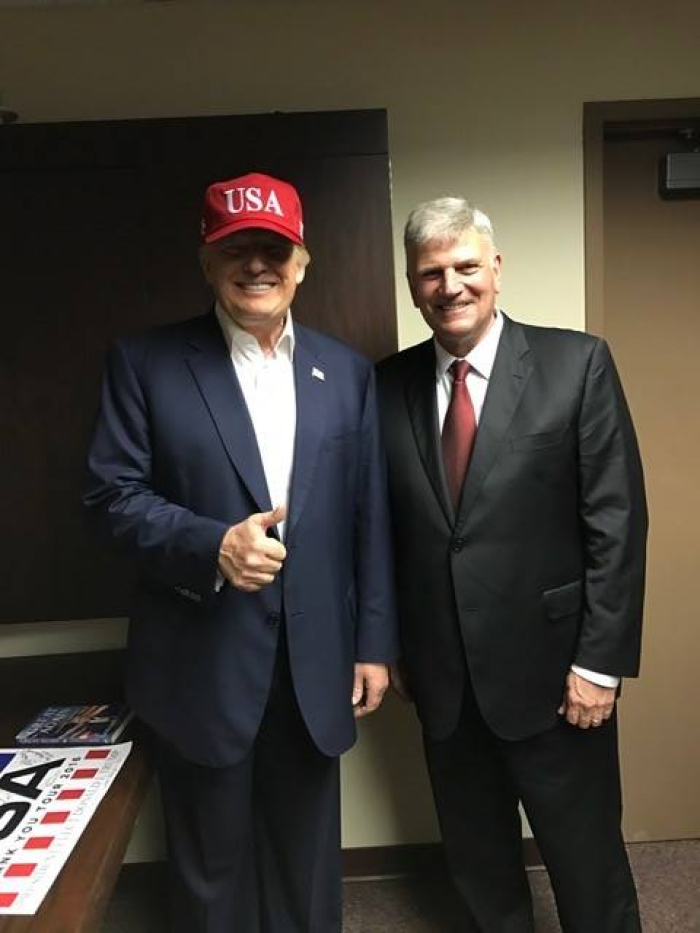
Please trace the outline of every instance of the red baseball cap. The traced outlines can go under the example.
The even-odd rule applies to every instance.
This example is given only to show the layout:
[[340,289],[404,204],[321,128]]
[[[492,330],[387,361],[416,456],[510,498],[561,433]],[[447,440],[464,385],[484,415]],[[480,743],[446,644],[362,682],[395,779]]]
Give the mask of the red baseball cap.
[[303,226],[301,202],[297,191],[291,184],[261,173],[250,173],[240,177],[211,184],[205,192],[201,226],[202,239],[204,243],[210,243],[240,230],[251,228],[260,228],[276,232],[296,244],[303,246]]

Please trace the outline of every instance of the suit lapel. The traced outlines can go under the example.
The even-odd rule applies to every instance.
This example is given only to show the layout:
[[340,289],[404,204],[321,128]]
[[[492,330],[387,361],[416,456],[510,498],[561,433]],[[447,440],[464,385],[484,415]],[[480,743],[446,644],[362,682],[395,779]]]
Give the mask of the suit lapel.
[[469,514],[492,466],[499,448],[508,429],[532,370],[532,363],[528,346],[522,327],[504,316],[504,326],[499,343],[478,428],[474,447],[462,495],[459,512],[460,522],[468,521]]
[[295,324],[294,372],[297,412],[293,467],[290,492],[287,540],[293,535],[312,485],[322,441],[325,434],[328,398],[328,383],[333,377],[333,373],[325,368],[310,334],[302,327]]
[[432,338],[416,348],[416,357],[411,361],[413,365],[406,383],[406,400],[417,447],[427,475],[446,518],[451,526],[455,520],[444,477],[437,412],[436,391],[436,360]]
[[213,312],[198,323],[197,329],[190,339],[187,355],[187,362],[207,406],[222,442],[234,467],[261,512],[272,508],[253,426],[223,335]]

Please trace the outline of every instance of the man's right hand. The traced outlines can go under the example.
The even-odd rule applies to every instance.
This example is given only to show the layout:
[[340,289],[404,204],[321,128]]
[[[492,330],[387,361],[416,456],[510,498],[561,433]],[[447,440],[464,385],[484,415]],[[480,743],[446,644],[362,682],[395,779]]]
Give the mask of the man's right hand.
[[286,518],[286,507],[282,505],[268,512],[253,514],[244,521],[228,529],[220,545],[218,565],[220,572],[231,585],[245,592],[255,592],[272,582],[281,568],[286,555],[286,549],[278,539],[267,536],[267,530]]

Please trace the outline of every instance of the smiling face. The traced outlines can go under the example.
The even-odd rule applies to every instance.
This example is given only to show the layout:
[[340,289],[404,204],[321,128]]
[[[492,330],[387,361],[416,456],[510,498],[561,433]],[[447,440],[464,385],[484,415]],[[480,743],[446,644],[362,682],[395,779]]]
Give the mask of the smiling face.
[[245,229],[202,247],[200,257],[203,272],[222,308],[237,325],[258,337],[270,336],[280,329],[298,286],[304,278],[307,255],[281,235],[262,229]]
[[413,301],[442,346],[455,357],[463,357],[483,338],[493,324],[496,306],[496,297],[500,290],[501,257],[495,250],[490,240],[473,229],[469,229],[452,241],[433,240],[409,247],[407,255],[407,274]]

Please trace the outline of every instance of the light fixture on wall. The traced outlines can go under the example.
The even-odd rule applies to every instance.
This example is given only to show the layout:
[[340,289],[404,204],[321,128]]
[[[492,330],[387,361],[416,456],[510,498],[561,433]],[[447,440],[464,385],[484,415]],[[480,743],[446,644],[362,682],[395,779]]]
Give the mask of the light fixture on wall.
[[664,200],[677,199],[700,198],[700,126],[690,125],[678,129],[677,134],[683,141],[686,151],[674,151],[669,153],[661,160],[659,168],[659,193]]

